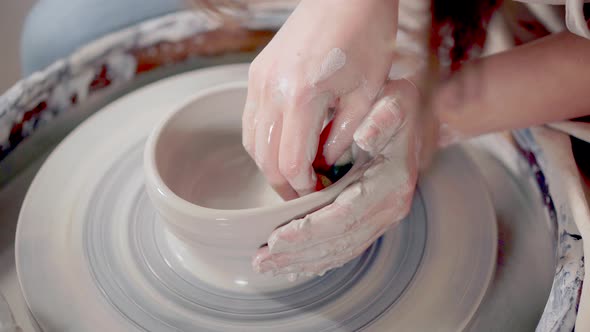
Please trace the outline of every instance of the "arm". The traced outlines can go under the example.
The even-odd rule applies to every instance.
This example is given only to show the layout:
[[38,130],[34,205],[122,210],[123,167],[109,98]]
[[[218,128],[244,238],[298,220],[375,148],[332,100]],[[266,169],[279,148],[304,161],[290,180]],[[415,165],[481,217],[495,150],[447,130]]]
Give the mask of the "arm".
[[590,41],[568,32],[563,32],[491,57],[482,59],[466,66],[448,82],[440,87],[433,95],[434,110],[443,125],[446,135],[444,144],[456,139],[475,136],[491,132],[528,127],[577,117],[590,114]]

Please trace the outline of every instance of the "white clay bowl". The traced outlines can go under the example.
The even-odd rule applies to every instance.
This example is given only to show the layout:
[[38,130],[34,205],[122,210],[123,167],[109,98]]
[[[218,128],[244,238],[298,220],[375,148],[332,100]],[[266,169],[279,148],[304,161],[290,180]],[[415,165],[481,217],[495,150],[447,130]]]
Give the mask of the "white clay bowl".
[[[167,228],[173,236],[171,240],[172,244],[202,280],[216,287],[232,291],[247,292],[273,291],[296,285],[280,277],[261,276],[252,271],[251,260],[257,249],[264,245],[272,231],[281,225],[326,205],[333,201],[342,189],[355,180],[359,174],[357,166],[340,180],[328,188],[291,201],[283,201],[266,182],[262,174],[242,146],[241,118],[247,92],[247,82],[239,82],[214,87],[198,93],[159,123],[151,134],[146,145],[144,160],[147,192]],[[360,165],[366,156],[360,156],[356,165]]]

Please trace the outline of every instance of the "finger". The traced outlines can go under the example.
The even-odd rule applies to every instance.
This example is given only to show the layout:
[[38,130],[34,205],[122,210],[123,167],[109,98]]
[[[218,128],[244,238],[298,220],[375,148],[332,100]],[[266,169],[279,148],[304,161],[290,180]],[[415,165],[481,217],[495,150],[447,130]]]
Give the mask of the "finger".
[[281,197],[286,200],[294,199],[298,197],[297,193],[292,189],[288,182],[281,174],[278,163],[280,142],[283,123],[283,115],[281,111],[277,109],[272,100],[263,103],[264,109],[268,111],[261,115],[256,124],[254,149],[255,151],[255,159],[258,166],[265,176],[268,182]]
[[315,190],[316,182],[317,178],[315,172],[311,166],[317,152],[320,133],[331,100],[331,96],[326,94],[313,97],[309,100],[304,100],[308,97],[295,97],[295,100],[287,101],[287,105],[284,115],[280,146],[279,151],[279,169],[281,173],[295,191],[301,196],[311,193]]
[[390,96],[385,96],[376,103],[367,117],[353,135],[354,140],[359,147],[372,155],[378,154],[395,134],[402,126],[405,119],[405,115],[396,97]]
[[265,246],[259,249],[258,249],[252,261],[252,269],[258,273],[264,273],[272,271],[278,270],[278,266],[272,266],[273,262],[269,259],[271,255],[267,246]]
[[269,250],[272,254],[301,251],[333,238],[338,237],[354,228],[354,225],[359,223],[362,213],[362,209],[352,210],[352,202],[360,196],[361,189],[361,185],[357,183],[343,191],[335,202],[315,212],[308,215],[301,219],[295,220],[273,232],[269,238],[268,242]]
[[330,261],[334,261],[343,255],[350,257],[357,248],[364,245],[368,240],[373,238],[380,232],[381,228],[376,225],[369,224],[357,230],[345,233],[338,237],[301,251],[287,253],[271,254],[265,259],[260,260],[261,266],[267,266],[266,262],[272,262],[273,270],[279,270],[297,264],[312,264],[326,260]]
[[261,255],[257,256],[256,263],[256,270],[262,273],[270,272],[274,274],[306,273],[317,274],[324,274],[327,270],[339,267],[362,254],[364,251],[389,229],[390,223],[386,217],[358,230],[349,232],[337,238],[327,242],[300,252],[289,253],[285,254],[272,254],[268,251],[262,251]]
[[[371,208],[372,202],[377,201],[381,201],[383,195],[375,189],[371,189],[371,195],[367,194],[364,183],[370,180],[365,179],[346,188],[336,199],[333,203],[323,208],[300,219],[295,220],[273,232],[269,238],[268,244],[270,249],[270,252],[274,254],[279,253],[300,251],[339,236],[347,232],[356,228],[362,219],[366,211]],[[383,158],[376,161],[378,163],[383,163]],[[370,183],[370,187],[375,186]]]
[[[264,272],[283,273],[320,272],[340,265],[340,261],[342,254],[347,261],[358,255],[357,247],[365,248],[373,242],[392,225],[400,222],[410,211],[413,189],[415,185],[415,180],[410,179],[406,182],[397,182],[392,184],[398,189],[391,192],[379,203],[366,210],[363,220],[344,232],[324,233],[324,242],[317,237],[310,240],[292,243],[290,249],[277,252],[267,247],[258,255],[255,264],[258,271]],[[306,236],[296,238],[302,234],[297,232],[298,226],[294,226],[295,232],[291,232],[291,240],[303,240]],[[325,224],[327,231],[337,229],[338,222]],[[374,172],[380,172],[376,168]]]
[[417,177],[417,172],[407,159],[399,160],[396,156],[391,160],[378,156],[365,171],[360,181],[346,188],[337,198],[335,202],[301,219],[295,220],[271,233],[268,243],[270,253],[275,254],[301,251],[340,236],[345,233],[364,227],[363,222],[379,216],[383,213],[389,214],[389,221],[393,223],[405,217],[409,211]]
[[324,155],[328,165],[333,165],[350,147],[353,142],[353,134],[369,111],[373,98],[362,88],[358,88],[349,94],[341,98],[335,115],[333,121],[332,129],[324,148]]
[[404,125],[408,114],[417,112],[416,107],[418,104],[418,89],[412,82],[406,79],[388,81],[383,88],[378,101],[374,105],[371,111],[367,117],[358,128],[354,134],[354,140],[360,148],[374,155],[380,152]]

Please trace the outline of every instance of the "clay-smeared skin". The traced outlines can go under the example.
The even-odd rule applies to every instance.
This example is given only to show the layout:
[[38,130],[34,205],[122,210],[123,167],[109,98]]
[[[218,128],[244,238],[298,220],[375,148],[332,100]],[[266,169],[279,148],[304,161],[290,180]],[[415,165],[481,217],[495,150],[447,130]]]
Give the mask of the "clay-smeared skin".
[[[364,172],[359,181],[345,189],[333,204],[278,229],[271,236],[266,247],[260,249],[253,262],[254,270],[295,277],[299,274],[321,274],[330,269],[340,266],[359,255],[388,229],[407,215],[415,188],[419,158],[426,144],[418,134],[429,130],[433,121],[424,119],[417,109],[418,89],[407,78],[415,78],[417,72],[423,70],[426,63],[426,33],[430,16],[428,1],[401,5],[400,10],[413,14],[400,20],[399,31],[396,36],[397,1],[370,0],[361,2],[355,0],[343,6],[332,1],[313,2],[304,0],[283,28],[251,66],[248,105],[259,105],[256,109],[248,106],[243,118],[244,144],[251,155],[257,156],[257,148],[265,148],[265,160],[259,159],[259,165],[269,180],[284,198],[294,198],[284,193],[290,190],[302,195],[314,189],[318,181],[311,166],[329,168],[354,143],[375,157],[358,172]],[[281,143],[260,144],[257,133],[261,124],[276,116],[271,113],[282,113]],[[334,109],[335,113],[326,137],[318,138],[329,109]],[[276,91],[277,82],[281,82],[280,98],[271,99],[269,91]],[[323,31],[320,36],[314,28]],[[270,100],[280,100],[282,105]],[[318,147],[318,141],[326,143]],[[332,24],[323,24],[328,19]]]
[[275,37],[253,62],[250,69],[247,107],[243,115],[244,146],[251,156],[256,159],[268,180],[284,199],[292,199],[315,191],[317,178],[312,166],[318,150],[319,136],[330,109],[334,109],[333,127],[324,147],[326,162],[331,165],[349,148],[353,141],[353,133],[368,112],[387,77],[393,58],[397,20],[397,0],[349,0],[344,7],[340,0],[302,0],[288,20]]
[[359,255],[387,230],[405,217],[409,211],[416,183],[422,137],[418,136],[419,130],[415,129],[426,119],[420,118],[416,111],[418,92],[415,85],[407,80],[390,81],[384,88],[380,98],[354,135],[354,139],[357,145],[372,155],[371,161],[360,170],[363,174],[360,180],[345,189],[333,203],[303,218],[292,222],[280,228],[271,235],[267,247],[260,249],[253,263],[254,268],[261,273],[286,274],[295,279],[300,274],[307,275],[322,274],[328,270],[342,265]]

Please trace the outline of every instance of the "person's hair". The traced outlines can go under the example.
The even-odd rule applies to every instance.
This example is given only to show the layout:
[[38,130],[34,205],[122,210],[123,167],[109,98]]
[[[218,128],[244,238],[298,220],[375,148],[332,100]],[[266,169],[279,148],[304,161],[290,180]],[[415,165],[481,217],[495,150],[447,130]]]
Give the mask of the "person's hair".
[[[431,0],[431,15],[432,13],[430,48],[434,56],[450,64],[450,71],[456,71],[465,62],[477,56],[483,48],[487,35],[487,28],[491,18],[494,13],[502,4],[502,0],[456,0],[451,2],[443,0]],[[444,40],[453,40],[451,42]]]

